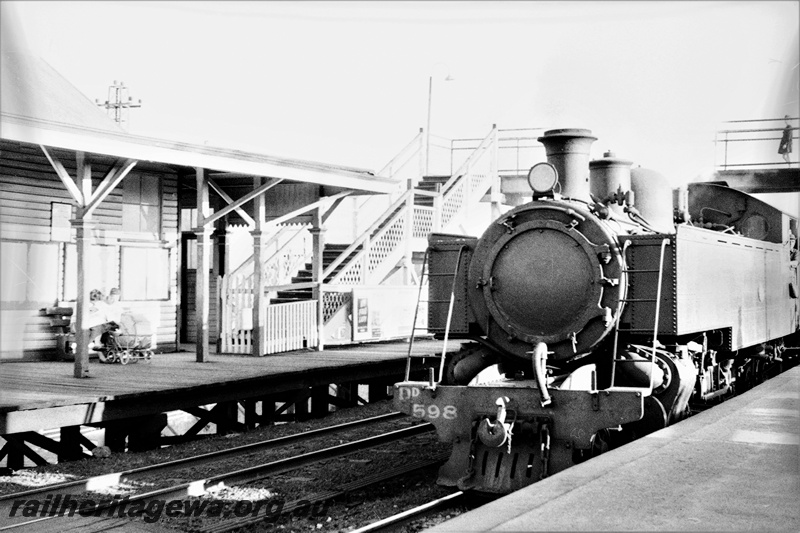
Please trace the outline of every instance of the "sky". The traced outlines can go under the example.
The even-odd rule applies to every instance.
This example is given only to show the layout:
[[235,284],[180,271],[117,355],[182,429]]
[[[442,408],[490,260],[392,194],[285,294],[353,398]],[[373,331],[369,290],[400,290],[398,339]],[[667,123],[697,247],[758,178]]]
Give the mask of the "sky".
[[663,173],[675,186],[714,170],[714,134],[729,120],[800,116],[799,46],[800,1],[733,1],[401,2],[366,1],[132,2],[104,1],[2,2],[15,10],[26,44],[90,98],[105,100],[110,83],[123,80],[134,100],[142,99],[142,108],[131,110],[129,131],[134,134],[250,149],[269,154],[379,170],[427,124],[429,80],[432,76],[431,133],[449,138],[484,137],[495,123],[500,129],[586,127],[598,138],[591,151],[595,159],[606,150]]

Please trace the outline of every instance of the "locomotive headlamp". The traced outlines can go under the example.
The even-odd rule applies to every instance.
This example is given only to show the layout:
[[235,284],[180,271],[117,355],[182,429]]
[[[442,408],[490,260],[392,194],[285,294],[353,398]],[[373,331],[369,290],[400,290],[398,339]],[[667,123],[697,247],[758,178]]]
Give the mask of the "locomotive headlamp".
[[529,184],[535,195],[541,195],[549,193],[555,188],[558,181],[558,172],[554,165],[548,162],[542,162],[535,165],[529,170],[527,179]]

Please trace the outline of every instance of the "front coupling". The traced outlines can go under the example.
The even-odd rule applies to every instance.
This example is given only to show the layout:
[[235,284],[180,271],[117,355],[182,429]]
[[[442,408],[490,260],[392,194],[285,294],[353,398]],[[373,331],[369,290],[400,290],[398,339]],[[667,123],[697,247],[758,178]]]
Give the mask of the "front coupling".
[[498,408],[496,420],[493,422],[487,417],[482,419],[478,426],[477,435],[480,441],[487,447],[500,447],[508,443],[510,446],[510,442],[512,435],[512,424],[506,423],[507,411],[507,405],[510,400],[506,397],[499,397],[496,402]]

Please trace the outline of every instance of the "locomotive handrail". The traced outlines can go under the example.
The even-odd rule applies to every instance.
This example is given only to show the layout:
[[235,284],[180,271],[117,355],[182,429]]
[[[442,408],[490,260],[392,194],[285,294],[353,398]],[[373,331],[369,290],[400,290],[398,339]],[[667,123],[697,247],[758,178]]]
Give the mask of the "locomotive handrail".
[[455,297],[455,290],[458,278],[458,271],[460,267],[460,263],[463,252],[466,246],[462,245],[459,249],[454,273],[447,316],[440,364],[439,375],[439,382],[443,381],[444,368],[447,345],[452,317]]
[[[623,297],[627,286],[627,278],[623,281],[622,279],[619,286],[618,302],[614,328],[615,332],[612,353],[611,380],[611,387],[614,387],[615,379],[616,363],[618,346],[619,328],[619,324],[622,312],[622,308],[625,302]],[[626,253],[631,241],[629,240],[625,240],[621,253],[623,271],[627,270],[627,260]]]
[[657,338],[659,323],[659,319],[661,299],[661,288],[663,277],[663,264],[666,246],[670,243],[670,238],[666,238],[662,239],[660,253],[659,269],[656,296],[656,304],[653,337],[650,374],[650,388],[653,389]]
[[421,298],[424,277],[429,256],[429,248],[426,248],[420,273],[418,290],[418,294],[409,342],[409,347],[407,355],[407,360],[405,377],[405,381],[410,381],[411,361],[411,356],[412,352],[419,309]]
[[[616,319],[615,317],[615,332],[612,353],[611,380],[611,388],[615,388],[616,368],[616,362],[639,362],[635,359],[619,359],[618,354],[619,322],[621,318],[623,302],[634,302],[638,301],[645,302],[654,301],[655,305],[654,321],[652,345],[652,351],[650,359],[650,394],[653,391],[656,359],[657,340],[660,316],[661,294],[661,290],[663,279],[663,266],[666,246],[670,243],[670,238],[663,238],[660,245],[659,267],[655,270],[647,270],[647,272],[658,272],[658,277],[656,291],[656,298],[653,300],[647,298],[634,300],[622,298],[623,294],[625,283],[620,283],[619,287],[619,300]],[[627,262],[626,253],[631,243],[630,239],[623,242],[622,256],[623,268],[624,272],[639,273],[645,270],[631,270],[627,269]]]

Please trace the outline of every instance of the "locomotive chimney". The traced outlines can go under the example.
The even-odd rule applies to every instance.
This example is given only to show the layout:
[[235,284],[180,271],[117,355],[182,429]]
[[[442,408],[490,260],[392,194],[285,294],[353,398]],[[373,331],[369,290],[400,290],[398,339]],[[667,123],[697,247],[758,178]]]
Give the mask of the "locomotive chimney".
[[590,200],[589,193],[589,172],[588,165],[590,156],[589,152],[591,145],[597,138],[592,136],[590,130],[570,128],[545,131],[543,136],[538,139],[545,147],[548,162],[552,164],[557,170],[561,187],[561,194],[566,197]]
[[590,185],[590,193],[599,201],[605,202],[613,200],[610,204],[611,209],[618,214],[624,214],[624,208],[620,204],[621,196],[631,190],[631,169],[632,161],[616,158],[614,153],[607,151],[602,159],[594,160],[589,163]]

